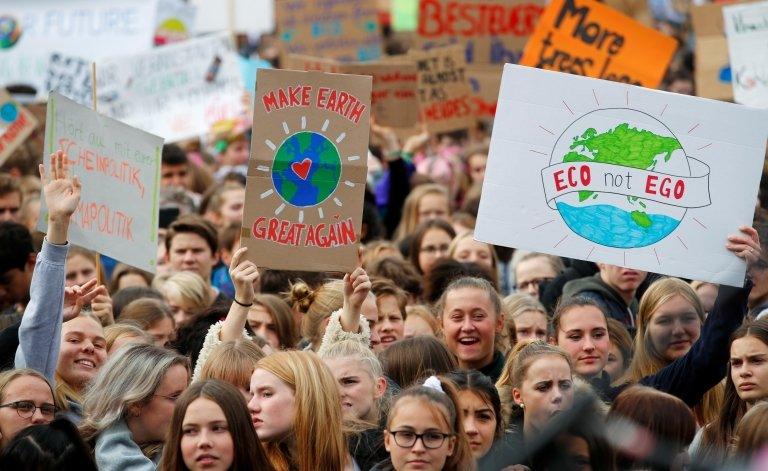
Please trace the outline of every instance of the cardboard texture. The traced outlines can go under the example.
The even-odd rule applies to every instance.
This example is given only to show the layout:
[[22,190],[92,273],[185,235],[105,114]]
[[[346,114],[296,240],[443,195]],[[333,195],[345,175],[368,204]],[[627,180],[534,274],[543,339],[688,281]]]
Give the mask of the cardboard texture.
[[346,61],[362,61],[378,59],[382,54],[381,35],[375,0],[338,0],[330,2],[324,2],[300,0],[280,0],[275,3],[275,14],[278,36],[284,47],[284,54],[297,54],[321,57]]
[[766,146],[768,111],[596,79],[508,64],[504,70],[474,237],[483,242],[740,287],[744,281],[745,263],[725,248],[728,235],[736,233],[741,225],[751,225]]
[[768,1],[723,7],[724,23],[728,44],[732,75],[732,83],[735,101],[744,105],[761,108],[768,108],[768,74],[768,26]]
[[499,66],[483,66],[473,65],[467,67],[466,74],[472,90],[472,100],[475,116],[480,120],[487,123],[492,122],[496,111],[499,88],[501,83],[501,78],[503,69]]
[[3,0],[0,4],[0,34],[4,36],[3,45],[0,49],[0,88],[12,85],[28,85],[37,92],[34,98],[44,100],[47,95],[45,80],[51,53],[56,51],[81,57],[90,61],[123,54],[132,54],[148,50],[153,46],[157,0],[69,0],[64,2],[59,0]]
[[536,30],[527,44],[520,64],[534,67],[644,86],[656,89],[661,82],[677,46],[676,40],[644,26],[595,0],[554,0],[549,5],[540,20]]
[[243,86],[238,57],[233,51],[229,34],[219,33],[157,48],[149,52],[131,56],[117,57],[98,62],[97,70],[98,110],[107,115],[160,136],[170,142],[196,137],[209,133],[212,125],[218,121],[238,117],[243,110]]
[[[82,181],[82,193],[79,205],[72,217],[68,238],[70,243],[92,250],[146,271],[155,272],[156,266],[161,156],[163,139],[99,114],[53,91],[49,96],[46,119],[45,150],[46,156],[61,149],[67,153],[71,171]],[[45,232],[47,225],[47,210],[43,200],[36,229]],[[50,160],[45,158],[46,171],[50,176]]]
[[372,77],[322,73],[264,69],[259,72],[254,109],[254,127],[251,145],[241,243],[248,248],[247,257],[260,267],[276,269],[320,271],[351,271],[356,265],[366,178]]
[[701,97],[722,100],[733,100],[733,89],[731,83],[731,70],[729,62],[728,47],[723,24],[723,4],[707,4],[691,7],[691,18],[696,39],[695,58],[695,68],[696,94]]
[[420,0],[418,16],[417,43],[420,48],[428,48],[453,44],[461,44],[465,49],[467,64],[514,63],[518,62],[528,38],[534,31],[546,4],[546,0]]
[[436,48],[425,51],[412,51],[407,57],[416,62],[419,76],[419,99],[421,106],[421,117],[430,132],[434,133],[468,129],[475,125],[470,87],[466,73],[466,65],[463,48],[458,45]]
[[37,127],[38,122],[32,114],[25,108],[12,100],[11,96],[3,89],[0,89],[0,166],[14,152]]
[[408,127],[416,125],[419,120],[418,73],[416,64],[411,62],[389,62],[374,62],[347,64],[343,65],[341,71],[346,74],[363,75],[368,75],[372,77],[372,86],[371,103],[373,116],[378,124],[390,127]]

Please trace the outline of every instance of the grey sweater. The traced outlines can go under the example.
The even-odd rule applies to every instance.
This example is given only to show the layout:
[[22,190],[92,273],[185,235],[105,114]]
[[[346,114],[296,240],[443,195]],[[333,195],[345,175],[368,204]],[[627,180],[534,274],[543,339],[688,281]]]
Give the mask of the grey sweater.
[[[95,457],[99,471],[156,471],[157,464],[145,456],[138,444],[134,442],[130,430],[124,421],[120,419],[98,435],[94,449]],[[157,457],[161,456],[160,452]]]
[[38,253],[30,287],[30,300],[24,312],[19,330],[19,346],[16,352],[15,361],[15,368],[31,368],[43,374],[53,384],[59,354],[62,325],[65,279],[65,266],[69,245],[54,245],[44,240],[42,250]]

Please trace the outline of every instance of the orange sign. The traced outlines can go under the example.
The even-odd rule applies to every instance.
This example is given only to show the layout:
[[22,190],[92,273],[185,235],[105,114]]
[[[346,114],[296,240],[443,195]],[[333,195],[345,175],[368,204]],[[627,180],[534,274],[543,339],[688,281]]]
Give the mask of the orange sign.
[[676,40],[640,24],[626,16],[594,0],[552,0],[540,19],[536,30],[526,45],[520,64],[534,67],[644,86],[655,89],[660,83],[677,46]]

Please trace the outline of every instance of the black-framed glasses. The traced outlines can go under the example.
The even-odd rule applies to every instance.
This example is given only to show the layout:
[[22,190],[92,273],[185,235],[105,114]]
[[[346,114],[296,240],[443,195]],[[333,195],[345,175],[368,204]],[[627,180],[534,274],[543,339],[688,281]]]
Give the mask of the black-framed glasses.
[[45,403],[38,407],[33,401],[22,400],[0,405],[0,409],[7,407],[15,409],[18,415],[23,418],[30,418],[34,416],[36,410],[39,409],[44,417],[53,418],[58,409],[54,404]]
[[418,434],[412,431],[404,430],[395,431],[389,430],[387,431],[393,435],[395,443],[402,448],[410,448],[414,446],[417,440],[421,439],[423,446],[428,449],[436,449],[441,447],[444,443],[446,438],[454,436],[451,434],[447,434],[435,431],[430,431],[420,434]]

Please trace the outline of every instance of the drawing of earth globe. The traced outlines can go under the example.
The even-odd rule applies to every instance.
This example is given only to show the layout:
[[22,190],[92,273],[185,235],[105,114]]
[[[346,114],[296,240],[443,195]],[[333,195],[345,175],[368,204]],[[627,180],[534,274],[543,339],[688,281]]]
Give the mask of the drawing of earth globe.
[[13,16],[3,15],[0,18],[0,49],[8,49],[15,45],[21,37],[21,27],[18,21]]
[[[670,129],[657,119],[643,112],[631,109],[615,108],[596,110],[583,115],[568,126],[558,139],[553,150],[550,165],[566,162],[590,162],[617,165],[617,174],[621,174],[622,166],[681,176],[690,176],[691,172],[688,159],[680,143]],[[649,246],[665,238],[676,229],[685,215],[687,209],[623,194],[618,187],[616,193],[577,191],[559,196],[555,201],[558,212],[570,229],[582,237],[600,245],[617,248],[635,248]],[[592,175],[592,178],[605,178],[605,175]],[[646,184],[632,181],[633,186]]]
[[273,183],[280,196],[289,204],[299,207],[313,206],[321,203],[334,193],[339,183],[341,174],[341,160],[337,148],[329,139],[322,135],[314,132],[302,131],[289,136],[278,148],[274,159],[271,174]]

